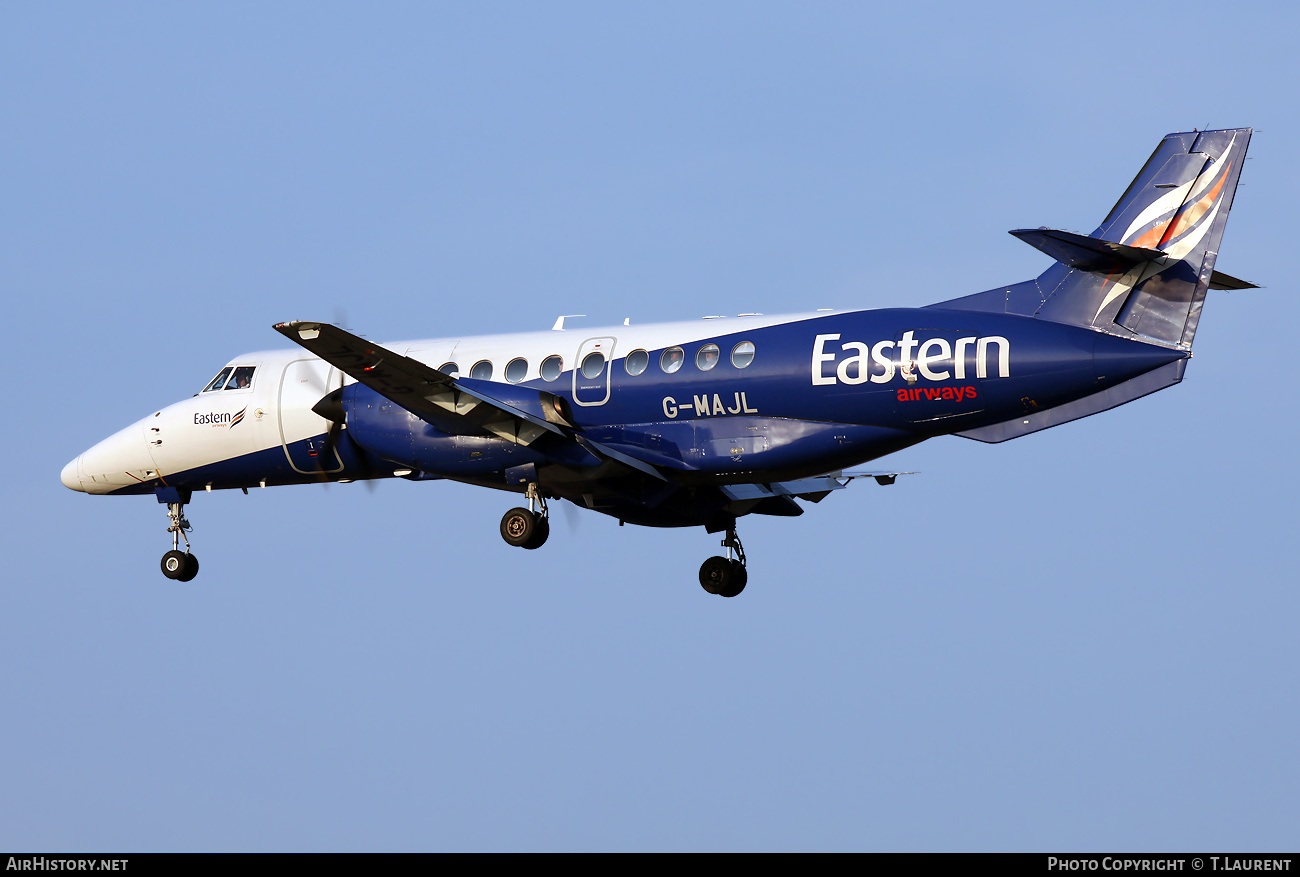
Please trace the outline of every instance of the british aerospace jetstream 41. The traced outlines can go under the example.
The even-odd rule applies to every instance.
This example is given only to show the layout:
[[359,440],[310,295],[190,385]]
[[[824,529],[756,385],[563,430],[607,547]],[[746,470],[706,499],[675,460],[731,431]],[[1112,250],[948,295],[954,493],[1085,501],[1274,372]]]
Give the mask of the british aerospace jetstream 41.
[[899,473],[845,471],[935,436],[951,434],[998,443],[1100,412],[1173,385],[1182,379],[1207,291],[1253,286],[1215,270],[1217,253],[1252,133],[1245,128],[1166,135],[1099,227],[1089,236],[1045,228],[1011,231],[1056,261],[1037,278],[920,308],[825,312],[574,330],[558,320],[553,331],[376,344],[323,322],[287,322],[273,327],[299,347],[244,355],[229,362],[196,396],[157,411],[78,455],[61,473],[66,487],[92,494],[151,494],[167,506],[173,547],[161,559],[166,576],[188,582],[198,571],[183,510],[195,491],[378,478],[450,479],[522,494],[528,505],[507,510],[499,529],[508,544],[534,550],[548,539],[547,501],[561,498],[629,523],[723,532],[726,555],[705,560],[698,578],[707,592],[732,597],[745,587],[748,572],[735,521],[746,514],[793,516],[863,474],[891,484]]

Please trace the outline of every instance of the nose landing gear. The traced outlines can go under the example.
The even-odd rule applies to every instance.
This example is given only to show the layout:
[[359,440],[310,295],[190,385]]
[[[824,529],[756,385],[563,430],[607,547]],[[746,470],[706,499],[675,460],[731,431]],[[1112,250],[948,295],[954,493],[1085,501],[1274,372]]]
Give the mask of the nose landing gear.
[[734,524],[727,528],[726,536],[720,544],[727,549],[727,557],[715,556],[710,558],[702,564],[699,574],[700,584],[706,592],[729,598],[739,595],[744,589],[747,583],[746,557]]
[[[164,575],[170,579],[186,582],[191,581],[198,573],[199,563],[194,555],[190,553],[190,544],[186,533],[193,528],[184,516],[183,503],[167,503],[170,524],[167,531],[173,535],[173,549],[164,554],[161,561],[161,568]],[[185,540],[186,548],[183,552],[178,549],[181,538]]]
[[500,528],[502,538],[510,545],[527,549],[537,549],[546,542],[550,532],[548,510],[545,498],[538,490],[535,482],[527,484],[526,493],[530,508],[526,509],[521,507],[512,508],[502,518]]

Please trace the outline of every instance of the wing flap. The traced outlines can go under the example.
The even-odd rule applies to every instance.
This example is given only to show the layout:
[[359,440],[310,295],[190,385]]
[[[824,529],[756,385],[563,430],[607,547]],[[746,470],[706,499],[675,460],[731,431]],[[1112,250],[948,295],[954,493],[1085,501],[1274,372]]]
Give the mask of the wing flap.
[[881,485],[893,484],[898,476],[917,473],[896,471],[861,471],[845,472],[841,471],[815,477],[783,482],[723,485],[719,488],[731,501],[751,501],[780,496],[795,497],[818,503],[833,491],[846,488],[854,479],[872,477]]

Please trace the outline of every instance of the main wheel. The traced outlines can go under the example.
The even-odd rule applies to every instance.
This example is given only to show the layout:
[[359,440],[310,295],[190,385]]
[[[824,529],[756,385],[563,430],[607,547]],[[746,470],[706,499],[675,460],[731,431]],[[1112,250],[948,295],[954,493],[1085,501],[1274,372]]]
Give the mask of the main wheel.
[[165,553],[161,560],[161,568],[164,575],[172,580],[187,580],[183,578],[188,568],[187,554],[178,550],[172,550]]
[[734,578],[734,568],[731,561],[718,555],[706,560],[702,565],[699,572],[699,581],[705,591],[713,595],[722,594],[725,589],[730,587]]
[[547,541],[550,531],[549,521],[547,517],[537,516],[535,533],[522,547],[526,549],[535,549],[539,548]]
[[529,543],[535,539],[539,529],[539,517],[527,509],[517,507],[508,511],[501,520],[500,529],[502,537],[508,544],[519,547],[538,547]]
[[747,568],[737,560],[731,560],[732,570],[732,576],[728,585],[717,592],[722,596],[729,598],[737,596],[743,591],[747,583]]
[[176,578],[180,581],[187,582],[192,580],[197,576],[199,569],[199,563],[196,556],[192,554],[185,554],[185,567],[183,573]]

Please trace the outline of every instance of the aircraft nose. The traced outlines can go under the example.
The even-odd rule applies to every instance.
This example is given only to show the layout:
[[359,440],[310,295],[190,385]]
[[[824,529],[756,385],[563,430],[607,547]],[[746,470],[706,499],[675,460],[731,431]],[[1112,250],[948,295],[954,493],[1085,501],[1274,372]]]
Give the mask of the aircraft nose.
[[70,489],[81,492],[84,492],[80,476],[80,467],[81,457],[80,455],[63,467],[61,474],[61,480],[64,485]]

